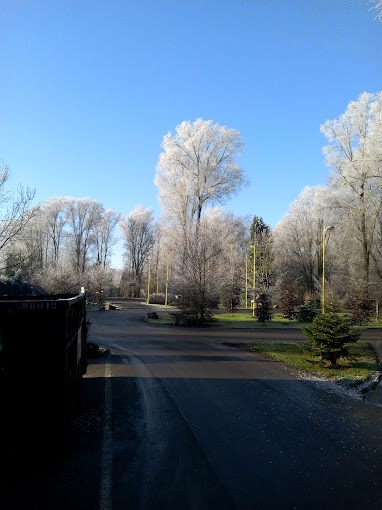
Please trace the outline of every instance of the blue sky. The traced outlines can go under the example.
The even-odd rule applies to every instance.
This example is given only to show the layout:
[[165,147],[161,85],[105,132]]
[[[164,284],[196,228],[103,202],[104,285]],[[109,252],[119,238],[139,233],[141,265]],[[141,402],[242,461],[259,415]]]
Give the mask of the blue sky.
[[138,205],[152,207],[156,216],[160,215],[157,190],[153,182],[163,136],[185,120],[193,121],[200,117],[241,131],[245,150],[239,160],[252,184],[226,204],[225,208],[241,216],[260,216],[273,227],[306,185],[326,184],[329,173],[321,150],[326,141],[319,129],[324,120],[338,117],[362,92],[382,91],[382,23],[376,19],[368,0],[0,0],[0,159],[11,167],[13,186],[20,182],[36,189],[36,203],[56,196],[90,197],[119,212],[127,214]]

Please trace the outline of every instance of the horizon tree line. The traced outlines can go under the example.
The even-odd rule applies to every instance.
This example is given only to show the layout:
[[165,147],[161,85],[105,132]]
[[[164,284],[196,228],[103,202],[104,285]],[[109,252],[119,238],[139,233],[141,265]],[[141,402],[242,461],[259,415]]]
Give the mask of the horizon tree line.
[[[27,280],[51,291],[82,285],[97,286],[94,282],[133,297],[146,296],[149,264],[151,271],[151,293],[162,293],[167,281],[171,295],[180,297],[178,303],[195,323],[204,322],[210,308],[218,302],[222,288],[237,287],[243,300],[245,291],[255,280],[258,291],[268,291],[276,303],[280,299],[281,287],[288,285],[297,287],[299,302],[320,295],[323,258],[323,231],[328,224],[335,228],[325,233],[325,275],[327,292],[333,299],[346,300],[361,292],[375,300],[381,300],[382,255],[382,93],[370,94],[365,92],[349,104],[345,112],[336,119],[327,121],[320,127],[328,142],[323,151],[331,172],[326,186],[306,186],[273,230],[260,216],[236,217],[221,207],[249,181],[237,161],[243,145],[240,132],[203,119],[182,123],[164,137],[155,177],[163,213],[160,219],[154,218],[152,209],[137,207],[125,216],[105,208],[98,202],[88,198],[56,197],[36,207],[30,207],[35,192],[19,188],[18,195],[11,200],[5,191],[9,170],[5,166],[0,184],[0,203],[2,207],[0,255],[2,274],[9,277],[17,272]],[[120,276],[110,268],[111,253],[117,238],[117,226],[124,242],[126,264]]]

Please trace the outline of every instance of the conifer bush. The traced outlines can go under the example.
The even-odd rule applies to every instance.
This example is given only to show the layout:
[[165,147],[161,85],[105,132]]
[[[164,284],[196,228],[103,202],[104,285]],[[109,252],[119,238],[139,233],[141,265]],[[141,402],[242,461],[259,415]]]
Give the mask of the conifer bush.
[[281,298],[280,307],[284,317],[291,321],[296,315],[295,309],[297,304],[297,293],[295,287],[291,286],[284,285],[281,292]]
[[256,317],[257,317],[258,321],[264,323],[271,320],[273,316],[272,309],[272,303],[269,294],[265,292],[260,292],[256,299],[256,307],[254,311]]
[[353,323],[358,325],[362,325],[370,321],[370,319],[373,313],[373,300],[369,296],[367,290],[364,289],[355,293],[348,301],[348,305],[352,313],[353,319]]
[[295,315],[298,322],[312,322],[316,315],[315,306],[314,302],[304,302],[303,304],[299,305],[296,309]]
[[236,309],[240,303],[240,289],[237,285],[228,283],[222,286],[220,293],[220,299],[221,303],[225,308],[228,312],[232,313]]
[[338,366],[338,361],[341,357],[345,357],[349,354],[346,345],[350,343],[355,343],[359,338],[360,333],[352,327],[351,318],[346,316],[341,316],[332,312],[328,314],[316,316],[310,326],[302,329],[303,332],[313,352],[320,356],[322,362],[334,368]]

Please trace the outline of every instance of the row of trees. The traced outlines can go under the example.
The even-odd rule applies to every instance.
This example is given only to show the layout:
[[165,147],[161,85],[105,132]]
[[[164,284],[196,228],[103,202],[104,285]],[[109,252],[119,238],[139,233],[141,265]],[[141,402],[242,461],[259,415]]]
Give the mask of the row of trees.
[[[242,148],[240,132],[209,121],[184,122],[164,137],[155,178],[163,213],[160,221],[155,218],[151,209],[136,208],[126,216],[105,209],[99,202],[86,198],[57,197],[35,208],[29,208],[34,192],[20,188],[12,201],[4,189],[9,172],[4,169],[0,186],[0,199],[3,212],[0,251],[3,275],[22,274],[23,278],[52,292],[64,292],[80,285],[98,292],[118,286],[116,292],[134,297],[163,292],[167,282],[170,296],[178,296],[178,304],[190,318],[199,323],[204,321],[210,308],[224,295],[253,299],[253,290],[270,293],[275,304],[289,294],[297,304],[321,296],[324,247],[325,242],[325,287],[331,300],[347,300],[358,294],[380,301],[382,269],[382,94],[362,93],[339,118],[325,122],[320,129],[329,141],[323,151],[331,171],[327,186],[306,187],[291,205],[289,211],[273,230],[258,216],[251,218],[237,217],[221,208],[225,202],[246,184],[247,179],[237,160]],[[125,268],[119,276],[110,269],[110,255],[117,236],[117,225],[124,241],[126,255]],[[150,268],[151,288],[147,287]]]
[[105,210],[100,202],[87,198],[58,197],[50,200],[29,210],[21,229],[0,252],[3,278],[17,276],[49,292],[62,293],[78,290],[81,285],[99,292],[105,285],[110,286],[112,273],[109,267],[110,251],[116,240],[114,230],[119,221],[120,215],[111,210]]
[[158,226],[161,240],[160,257],[170,262],[172,270],[171,286],[181,295],[179,302],[198,322],[203,321],[210,304],[216,303],[223,288],[225,295],[240,292],[242,296],[255,285],[257,293],[266,290],[271,293],[276,304],[288,293],[293,294],[296,304],[319,298],[322,291],[323,257],[326,256],[325,275],[326,289],[330,300],[341,300],[345,303],[357,296],[381,300],[382,253],[382,93],[372,94],[362,93],[357,101],[351,102],[339,118],[325,122],[320,128],[328,142],[323,151],[331,171],[327,186],[306,187],[291,205],[289,211],[273,230],[257,215],[250,224],[247,218],[238,218],[213,206],[220,205],[243,186],[245,179],[244,173],[235,160],[240,151],[242,144],[239,132],[199,119],[194,123],[185,122],[177,127],[175,135],[165,135],[155,178],[163,211],[163,216]]
[[382,274],[382,107],[382,93],[374,94],[363,93],[358,100],[350,103],[343,115],[322,125],[321,130],[328,140],[328,145],[324,148],[327,164],[332,170],[327,187],[306,187],[291,206],[289,211],[276,227],[274,232],[276,265],[286,277],[295,281],[299,279],[304,289],[311,293],[317,292],[319,286],[318,282],[322,272],[323,230],[328,225],[334,226],[333,230],[327,232],[329,236],[326,240],[327,263],[325,267],[334,296],[342,298],[355,292],[363,292],[379,300]]

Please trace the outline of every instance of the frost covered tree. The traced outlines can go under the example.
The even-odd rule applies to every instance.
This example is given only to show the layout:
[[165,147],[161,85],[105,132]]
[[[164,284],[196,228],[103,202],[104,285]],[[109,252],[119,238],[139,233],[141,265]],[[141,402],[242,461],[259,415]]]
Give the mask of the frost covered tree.
[[20,268],[23,278],[52,292],[62,292],[85,285],[86,273],[97,265],[108,266],[111,249],[114,240],[113,233],[118,216],[113,210],[104,211],[102,204],[89,198],[55,197],[40,205],[36,213],[10,247],[7,247],[6,254],[7,265],[11,274]]
[[163,139],[162,144],[163,151],[160,155],[157,167],[155,181],[159,191],[159,197],[164,213],[164,222],[171,237],[173,246],[177,245],[175,267],[177,271],[179,291],[188,296],[188,304],[192,303],[199,323],[203,322],[208,302],[213,292],[217,292],[212,274],[213,259],[216,255],[216,249],[220,253],[221,247],[217,248],[216,242],[218,235],[209,228],[214,222],[211,216],[203,221],[203,214],[207,206],[222,204],[231,196],[239,191],[246,181],[243,171],[236,159],[242,148],[242,140],[239,131],[198,118],[194,123],[184,122],[177,126],[175,134],[168,133]]
[[120,214],[110,209],[109,209],[102,212],[99,220],[94,227],[95,237],[95,244],[97,255],[97,264],[102,265],[103,268],[106,268],[108,264],[112,246],[115,244],[116,240],[114,233],[116,227],[120,219]]
[[381,249],[382,229],[382,93],[371,94],[363,92],[357,100],[349,103],[345,112],[336,119],[327,121],[321,126],[321,130],[328,140],[328,144],[323,148],[327,164],[332,170],[328,185],[324,187],[306,188],[291,206],[289,211],[276,227],[274,232],[277,266],[281,275],[303,282],[302,288],[312,294],[319,291],[322,271],[322,244],[323,228],[328,225],[334,225],[334,231],[327,234],[325,275],[329,276],[331,289],[337,297],[345,299],[356,293],[367,291],[374,298],[380,298],[380,279],[382,275]]
[[330,184],[336,199],[335,206],[346,214],[347,220],[352,226],[352,233],[351,238],[356,241],[355,248],[359,256],[360,264],[359,271],[361,275],[360,280],[363,286],[368,286],[370,282],[371,261],[373,249],[381,219],[382,207],[382,92],[371,94],[365,92],[359,96],[358,100],[350,102],[345,112],[336,119],[326,121],[321,127],[321,131],[327,138],[329,143],[324,149],[327,165],[333,169]]
[[59,259],[60,251],[65,233],[65,226],[68,220],[67,199],[62,197],[56,197],[58,198],[53,198],[44,203],[41,208],[41,220],[40,222],[42,230],[45,232],[50,245],[50,252],[51,262],[55,265]]
[[245,254],[245,244],[240,240],[241,234],[246,231],[246,227],[240,218],[236,218],[231,214],[217,208],[208,208],[201,218],[198,229],[194,229],[190,235],[189,241],[186,246],[183,246],[181,237],[173,238],[173,251],[180,255],[174,258],[172,276],[174,284],[180,295],[179,304],[189,321],[196,325],[202,325],[209,315],[209,309],[217,306],[221,289],[226,284],[232,284],[238,281],[239,267],[240,262],[242,272],[244,256],[237,256]]
[[9,183],[10,173],[9,167],[0,163],[0,255],[2,255],[4,248],[18,238],[32,219],[38,213],[38,207],[32,207],[32,202],[36,192],[28,187],[18,186],[17,190],[12,192],[6,188]]
[[55,294],[74,293],[79,293],[80,287],[84,285],[83,279],[80,280],[78,273],[74,271],[72,262],[67,253],[62,253],[58,261],[53,265],[49,265],[39,269],[32,268],[34,269],[29,268],[29,276],[28,281],[40,287],[49,293]]
[[[312,187],[306,186],[295,201],[291,204],[288,212],[276,226],[274,230],[275,251],[276,263],[280,277],[291,285],[298,281],[300,290],[311,295],[319,291],[322,271],[322,236],[324,226],[334,223],[332,210],[329,206],[328,190],[324,187]],[[331,243],[326,243],[326,272],[330,274],[330,253],[332,248]]]
[[114,271],[110,268],[105,266],[101,263],[97,263],[92,267],[87,270],[84,276],[84,281],[86,288],[90,293],[94,301],[98,303],[99,305],[103,305],[109,290],[112,286]]
[[376,11],[378,19],[381,21],[382,21],[382,0],[370,0],[370,2],[374,4],[372,7],[372,9]]
[[154,245],[156,228],[152,208],[145,209],[141,206],[138,206],[125,217],[122,217],[120,223],[125,246],[128,272],[130,275],[131,283],[134,287],[134,297],[140,297],[142,285],[142,280],[143,272],[147,263],[148,258]]
[[91,250],[95,246],[96,236],[96,228],[101,220],[104,210],[102,204],[90,198],[82,198],[76,199],[72,198],[67,201],[69,235],[71,242],[72,254],[74,267],[76,271],[80,275],[84,273],[87,267],[88,258]]
[[66,228],[67,224],[68,212],[67,206],[68,198],[55,197],[40,205],[38,213],[34,217],[28,224],[17,244],[12,247],[12,255],[10,254],[14,261],[19,260],[20,267],[24,276],[29,279],[32,278],[35,272],[43,272],[52,266],[53,269],[58,266],[61,257],[67,255],[67,249],[68,233]]
[[199,224],[205,205],[217,203],[222,204],[228,198],[239,190],[245,181],[242,169],[236,161],[236,157],[240,154],[242,147],[242,140],[239,132],[203,119],[198,119],[193,123],[186,121],[177,126],[175,135],[168,133],[163,139],[162,143],[163,151],[160,155],[156,173],[155,182],[159,190],[159,198],[166,216],[171,217],[174,222],[181,225],[185,234],[191,225]]

